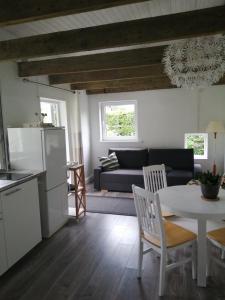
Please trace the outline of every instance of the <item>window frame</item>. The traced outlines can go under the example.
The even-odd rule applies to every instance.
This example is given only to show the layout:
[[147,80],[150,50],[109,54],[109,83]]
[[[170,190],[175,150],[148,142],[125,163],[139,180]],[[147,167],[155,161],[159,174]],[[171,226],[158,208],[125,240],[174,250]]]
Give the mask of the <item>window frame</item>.
[[202,135],[204,138],[204,155],[195,155],[194,153],[194,159],[199,160],[204,159],[208,159],[208,133],[185,133],[184,138],[184,145],[185,149],[189,149],[187,147],[187,137],[191,135]]
[[70,147],[71,141],[69,138],[68,129],[69,125],[68,120],[69,120],[67,112],[67,101],[64,99],[61,100],[57,99],[48,98],[41,96],[39,97],[40,107],[40,112],[41,110],[41,102],[51,103],[52,104],[56,104],[57,106],[58,121],[59,123],[56,127],[61,127],[65,128],[66,149],[66,155],[67,161],[70,161],[71,154],[70,150],[71,146]]
[[[56,105],[57,121],[58,124],[56,124],[56,127],[60,127],[61,121],[60,105],[60,100],[52,99],[41,97],[40,98],[40,109],[41,107],[41,102],[51,104],[52,106],[52,104]],[[51,113],[52,115],[52,112]]]
[[[135,100],[118,100],[116,101],[109,101],[99,102],[99,116],[100,136],[100,141],[103,142],[138,142],[138,108],[137,101]],[[135,136],[129,137],[130,136],[107,137],[106,134],[106,128],[105,113],[105,109],[107,106],[111,106],[116,105],[114,106],[125,105],[132,105],[130,104],[134,105],[135,119],[134,117],[135,127]]]

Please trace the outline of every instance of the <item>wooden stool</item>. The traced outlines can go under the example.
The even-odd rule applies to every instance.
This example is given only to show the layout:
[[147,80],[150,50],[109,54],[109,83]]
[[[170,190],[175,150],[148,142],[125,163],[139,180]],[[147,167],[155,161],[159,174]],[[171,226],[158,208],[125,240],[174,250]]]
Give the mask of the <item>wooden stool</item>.
[[86,191],[85,182],[84,169],[84,165],[82,164],[78,164],[80,165],[73,166],[69,168],[69,171],[72,171],[74,175],[74,182],[75,192],[74,190],[75,198],[75,202],[76,218],[79,219],[79,218],[82,214],[86,215]]

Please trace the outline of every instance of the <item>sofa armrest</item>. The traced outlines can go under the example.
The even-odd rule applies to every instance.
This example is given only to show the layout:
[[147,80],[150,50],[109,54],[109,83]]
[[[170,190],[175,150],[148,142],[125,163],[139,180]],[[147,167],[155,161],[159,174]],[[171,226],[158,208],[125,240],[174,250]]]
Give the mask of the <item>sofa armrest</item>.
[[200,164],[194,164],[194,178],[197,179],[198,175],[200,175],[202,172],[202,165]]
[[103,167],[99,167],[95,169],[94,170],[94,189],[99,190],[100,190],[100,175],[103,169],[101,168]]

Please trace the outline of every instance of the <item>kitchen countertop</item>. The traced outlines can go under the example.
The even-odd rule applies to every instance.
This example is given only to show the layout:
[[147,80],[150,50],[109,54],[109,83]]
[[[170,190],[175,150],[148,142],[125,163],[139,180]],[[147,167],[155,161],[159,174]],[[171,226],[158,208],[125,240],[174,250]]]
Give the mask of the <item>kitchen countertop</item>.
[[8,173],[27,174],[32,174],[30,175],[21,179],[17,180],[0,180],[0,192],[1,192],[8,189],[21,184],[28,181],[45,174],[47,172],[45,171],[41,171],[23,170],[9,170],[11,171],[7,171],[7,173]]

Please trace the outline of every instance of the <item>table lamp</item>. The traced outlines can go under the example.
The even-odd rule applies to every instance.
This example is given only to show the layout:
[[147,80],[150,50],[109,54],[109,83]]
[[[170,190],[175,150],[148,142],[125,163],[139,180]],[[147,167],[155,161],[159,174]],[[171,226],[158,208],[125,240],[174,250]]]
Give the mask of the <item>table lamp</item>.
[[221,133],[225,132],[225,130],[224,125],[222,121],[210,121],[206,129],[206,132],[215,134],[214,135],[214,155],[213,164],[212,173],[215,175],[217,171],[216,164],[216,143],[217,133]]

